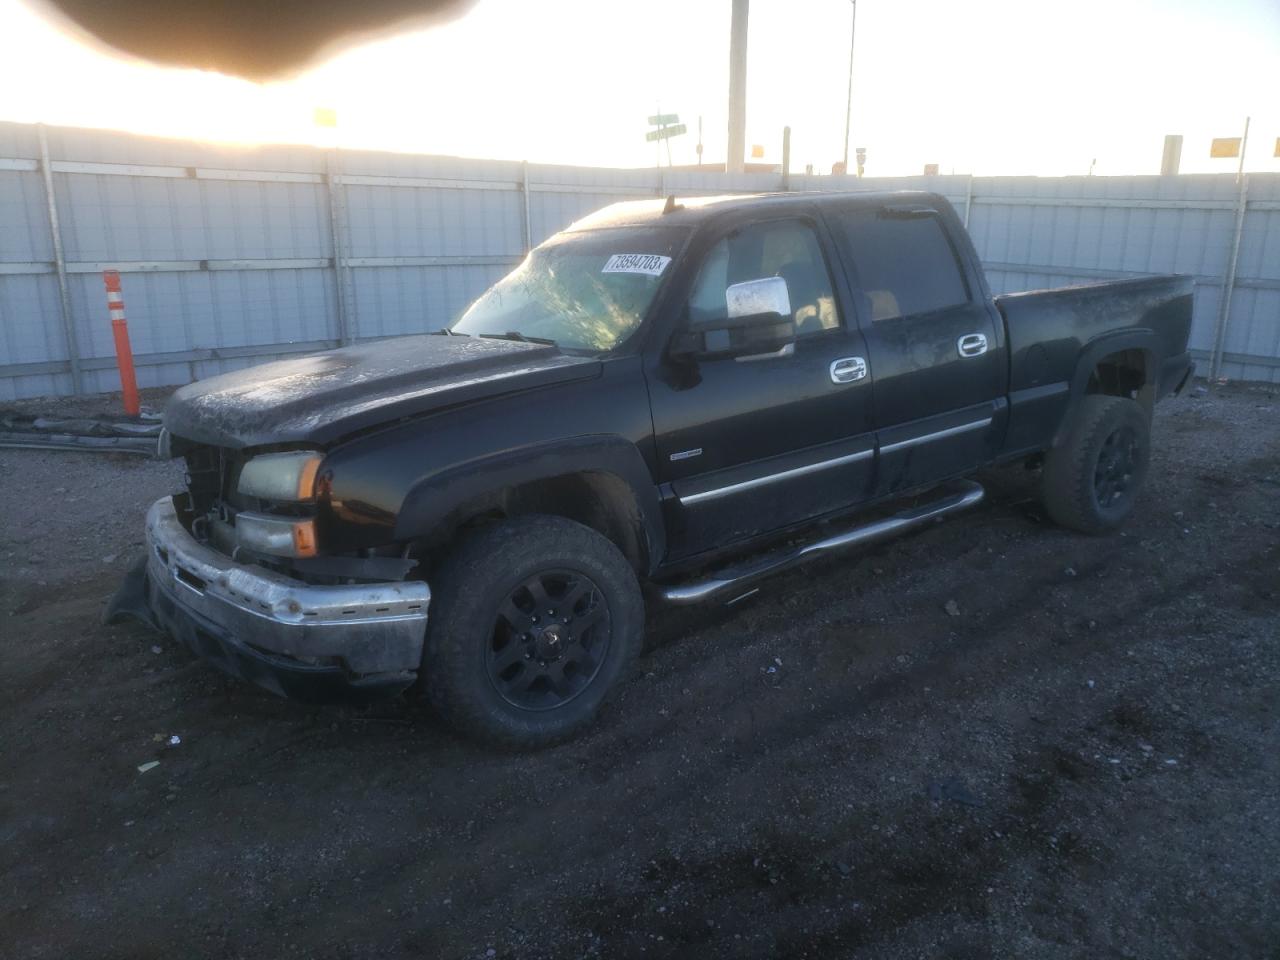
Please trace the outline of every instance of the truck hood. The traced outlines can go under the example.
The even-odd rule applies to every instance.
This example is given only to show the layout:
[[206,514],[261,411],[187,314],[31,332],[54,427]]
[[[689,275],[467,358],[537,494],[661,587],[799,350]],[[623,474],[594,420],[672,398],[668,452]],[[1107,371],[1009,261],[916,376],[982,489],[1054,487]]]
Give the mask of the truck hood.
[[504,340],[438,335],[416,335],[368,343],[260,365],[196,382],[175,392],[164,410],[164,426],[175,436],[202,443],[233,448],[299,442],[323,445],[362,429],[505,393],[598,375],[599,360],[566,355],[553,346]]

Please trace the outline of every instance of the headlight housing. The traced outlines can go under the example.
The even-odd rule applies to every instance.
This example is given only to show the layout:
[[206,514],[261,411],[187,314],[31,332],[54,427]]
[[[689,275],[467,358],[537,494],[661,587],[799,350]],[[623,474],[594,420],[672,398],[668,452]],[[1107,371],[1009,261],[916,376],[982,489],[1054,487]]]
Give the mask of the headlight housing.
[[314,520],[274,517],[256,513],[242,512],[236,516],[235,533],[236,541],[239,545],[263,554],[286,557],[311,557],[317,555],[317,547]]
[[240,494],[276,502],[306,502],[314,499],[316,478],[323,456],[317,451],[291,451],[287,452],[262,454],[249,459],[242,467],[237,488]]

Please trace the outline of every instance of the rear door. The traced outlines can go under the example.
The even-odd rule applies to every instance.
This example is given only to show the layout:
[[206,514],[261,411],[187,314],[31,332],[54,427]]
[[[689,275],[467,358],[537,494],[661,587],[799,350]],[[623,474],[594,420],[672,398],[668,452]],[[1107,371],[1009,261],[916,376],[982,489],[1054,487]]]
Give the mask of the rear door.
[[1006,352],[1002,325],[987,297],[970,245],[954,242],[963,229],[948,205],[915,201],[870,205],[864,201],[833,205],[827,212],[842,249],[867,343],[868,359],[875,385],[875,418],[879,455],[876,495],[884,495],[969,471],[993,459],[1005,421]]

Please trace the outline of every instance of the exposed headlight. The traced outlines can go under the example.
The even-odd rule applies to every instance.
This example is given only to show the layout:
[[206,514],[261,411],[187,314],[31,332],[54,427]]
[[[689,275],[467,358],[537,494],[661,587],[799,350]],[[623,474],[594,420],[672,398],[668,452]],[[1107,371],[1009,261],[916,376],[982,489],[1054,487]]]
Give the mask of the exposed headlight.
[[308,501],[314,498],[316,476],[323,456],[317,451],[292,451],[288,452],[264,454],[252,458],[242,467],[238,485],[238,492],[244,495],[272,501],[289,502]]
[[254,513],[242,512],[237,515],[235,527],[237,543],[241,546],[269,555],[289,557],[309,557],[317,555],[317,548],[314,521],[274,517]]

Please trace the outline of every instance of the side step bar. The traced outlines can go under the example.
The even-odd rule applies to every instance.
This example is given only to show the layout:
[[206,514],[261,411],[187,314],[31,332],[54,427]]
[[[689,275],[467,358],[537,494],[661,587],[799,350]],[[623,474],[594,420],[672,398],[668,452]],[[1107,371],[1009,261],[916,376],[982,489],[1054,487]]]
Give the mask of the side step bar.
[[749,586],[757,580],[789,568],[809,559],[885,539],[923,525],[930,521],[975,505],[984,498],[985,492],[981,485],[972,481],[959,481],[954,492],[937,500],[905,510],[894,515],[799,547],[771,553],[743,564],[728,567],[705,578],[663,588],[661,595],[667,602],[678,605],[689,605],[716,599],[734,601],[750,593]]

